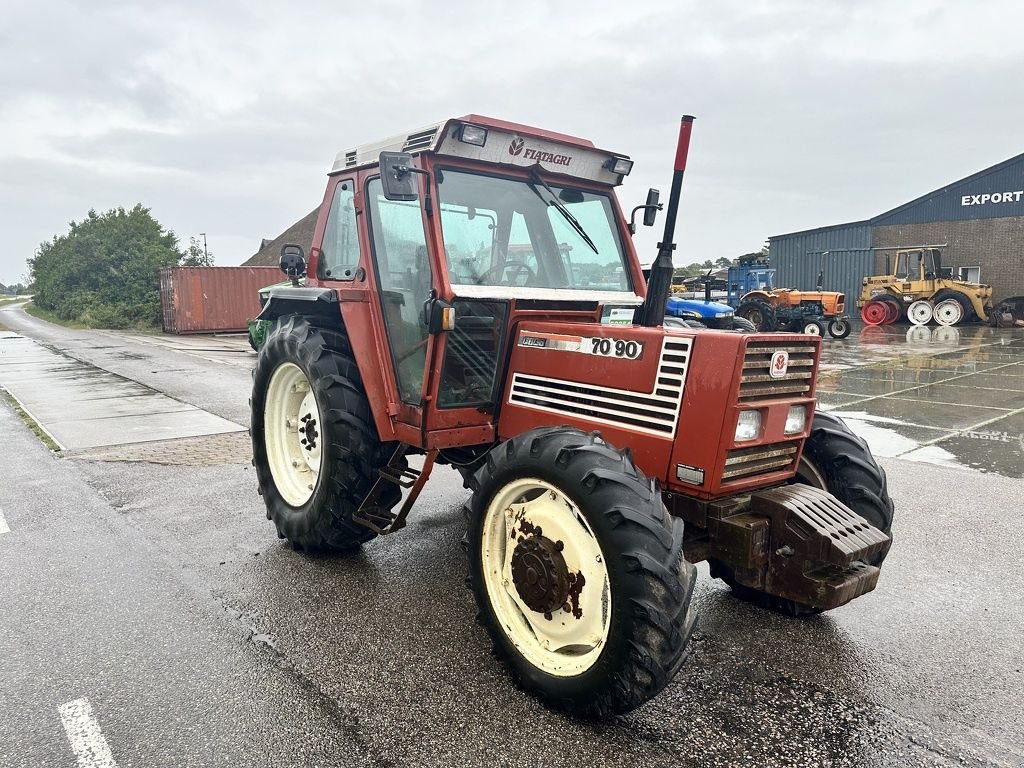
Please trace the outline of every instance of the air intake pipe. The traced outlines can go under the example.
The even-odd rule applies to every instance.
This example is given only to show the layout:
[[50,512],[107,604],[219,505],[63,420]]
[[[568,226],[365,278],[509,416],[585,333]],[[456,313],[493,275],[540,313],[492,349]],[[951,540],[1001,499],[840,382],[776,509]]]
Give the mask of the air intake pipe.
[[644,302],[635,315],[635,324],[654,328],[663,324],[668,297],[669,298],[674,267],[672,254],[676,247],[673,238],[683,177],[687,160],[692,125],[694,116],[684,115],[681,121],[674,167],[674,172],[666,216],[665,228],[662,241],[658,245],[658,255],[652,266],[648,280],[646,297]]

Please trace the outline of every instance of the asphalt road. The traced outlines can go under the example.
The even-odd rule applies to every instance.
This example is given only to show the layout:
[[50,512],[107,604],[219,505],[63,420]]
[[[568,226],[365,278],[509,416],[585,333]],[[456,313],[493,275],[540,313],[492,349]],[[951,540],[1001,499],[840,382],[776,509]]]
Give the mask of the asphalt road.
[[[299,765],[791,766],[1022,765],[1024,579],[1019,568],[1021,479],[895,459],[882,459],[897,508],[893,548],[876,591],[824,616],[801,621],[768,614],[736,600],[702,568],[695,599],[700,616],[689,662],[664,694],[630,715],[607,723],[580,722],[551,711],[515,689],[492,655],[464,583],[462,483],[443,467],[433,475],[404,532],[375,541],[350,557],[309,556],[282,545],[267,520],[247,460],[204,466],[54,457],[5,406],[0,405],[0,532],[0,661],[0,766],[75,766],[76,758],[61,719],[61,706],[85,698],[113,759],[122,766]],[[0,322],[73,355],[245,426],[251,357],[237,340],[152,340],[57,328],[5,309]]]

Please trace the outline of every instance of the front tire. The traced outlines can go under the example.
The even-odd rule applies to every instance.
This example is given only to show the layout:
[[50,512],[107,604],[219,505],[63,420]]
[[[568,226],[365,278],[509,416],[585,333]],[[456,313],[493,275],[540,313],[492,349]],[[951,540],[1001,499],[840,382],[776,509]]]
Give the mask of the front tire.
[[474,493],[466,508],[468,520],[469,585],[479,608],[478,616],[518,685],[551,705],[579,715],[600,717],[628,712],[661,692],[682,665],[696,616],[689,606],[696,570],[682,556],[682,522],[668,515],[655,484],[637,470],[629,455],[612,448],[599,437],[568,427],[543,427],[526,432],[493,449],[472,481]]
[[[250,430],[256,474],[269,519],[274,522],[280,537],[288,539],[296,548],[331,551],[351,551],[377,535],[351,519],[377,478],[377,470],[387,462],[395,446],[379,441],[359,372],[346,337],[338,332],[314,326],[301,317],[291,316],[278,320],[261,349],[253,375]],[[396,487],[382,503],[396,503],[401,494]]]
[[852,329],[849,321],[842,319],[834,319],[828,322],[828,332],[831,337],[838,339],[846,339],[850,334]]

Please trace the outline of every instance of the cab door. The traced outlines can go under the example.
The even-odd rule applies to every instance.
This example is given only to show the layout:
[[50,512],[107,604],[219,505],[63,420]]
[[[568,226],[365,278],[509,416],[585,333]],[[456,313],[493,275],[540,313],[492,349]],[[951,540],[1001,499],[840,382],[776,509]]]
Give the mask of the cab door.
[[[366,183],[365,209],[369,222],[371,260],[377,285],[377,310],[381,316],[389,359],[391,376],[384,376],[393,389],[388,398],[399,438],[404,442],[420,445],[424,442],[423,430],[424,395],[434,337],[429,334],[425,316],[425,306],[431,297],[433,275],[427,250],[424,216],[420,201],[394,201],[385,198],[380,178],[375,176]],[[415,428],[415,432],[402,429],[402,425]]]

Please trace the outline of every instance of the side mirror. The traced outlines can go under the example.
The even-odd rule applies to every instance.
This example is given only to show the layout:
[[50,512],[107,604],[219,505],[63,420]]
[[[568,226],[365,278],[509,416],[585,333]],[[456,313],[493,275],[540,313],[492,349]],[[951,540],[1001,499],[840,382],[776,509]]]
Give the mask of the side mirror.
[[659,204],[660,194],[658,189],[650,188],[648,192],[645,207],[643,218],[643,225],[649,227],[654,225],[656,220],[656,213],[663,207]]
[[299,279],[306,275],[306,265],[304,251],[300,245],[296,244],[285,244],[281,250],[280,260],[279,265],[282,272],[292,279],[293,284],[297,284]]
[[414,173],[419,171],[412,167],[412,155],[407,153],[389,152],[381,152],[379,158],[383,190],[385,198],[390,201],[414,201],[418,199],[418,191]]
[[643,225],[652,227],[655,222],[657,211],[662,209],[663,205],[659,202],[660,192],[652,187],[648,192],[647,198],[645,204],[634,208],[631,213],[628,228],[631,235],[636,233],[635,216],[638,211],[643,210]]

